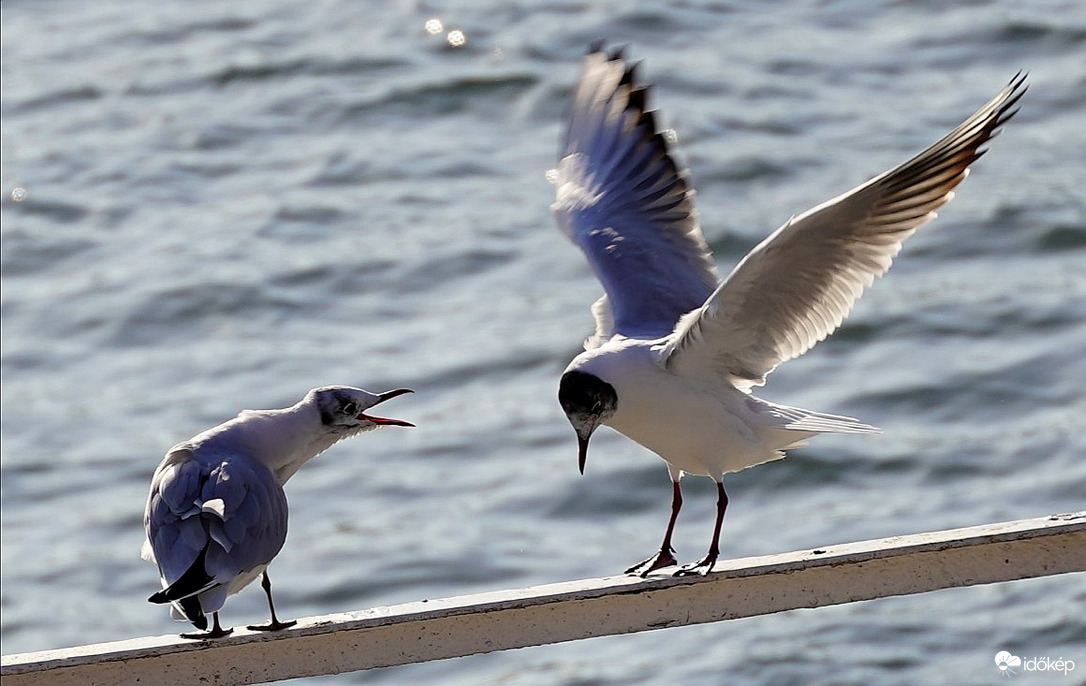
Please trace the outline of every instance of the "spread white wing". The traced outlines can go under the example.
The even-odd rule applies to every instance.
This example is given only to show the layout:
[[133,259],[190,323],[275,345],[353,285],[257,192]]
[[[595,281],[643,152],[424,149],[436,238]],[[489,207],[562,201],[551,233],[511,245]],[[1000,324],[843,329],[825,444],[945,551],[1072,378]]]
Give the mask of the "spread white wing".
[[835,331],[866,287],[887,270],[905,239],[920,226],[935,217],[935,210],[953,198],[953,189],[966,178],[968,166],[983,154],[983,147],[1016,111],[1015,105],[1026,89],[1025,75],[1020,73],[993,99],[937,143],[905,163],[787,222],[748,254],[700,308],[684,317],[660,357],[677,374],[697,376],[713,373],[746,390],[761,383],[778,364],[798,356]]

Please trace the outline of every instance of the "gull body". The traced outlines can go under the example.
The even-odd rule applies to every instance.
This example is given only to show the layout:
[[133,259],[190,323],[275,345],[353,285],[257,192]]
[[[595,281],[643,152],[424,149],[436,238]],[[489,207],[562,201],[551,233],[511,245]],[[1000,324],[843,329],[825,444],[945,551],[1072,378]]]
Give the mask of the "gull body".
[[781,457],[781,450],[796,446],[820,431],[812,427],[804,431],[798,421],[804,418],[820,417],[836,421],[835,428],[842,431],[869,432],[872,428],[849,419],[779,406],[738,390],[734,385],[717,383],[709,376],[689,378],[671,373],[660,361],[660,352],[667,340],[640,340],[617,336],[606,344],[579,355],[566,370],[590,375],[610,383],[619,401],[606,424],[659,455],[667,455],[666,461],[673,470],[712,478]]
[[572,97],[569,125],[555,179],[557,199],[551,208],[563,233],[583,251],[606,292],[592,307],[597,329],[562,375],[558,398],[577,435],[582,473],[590,438],[599,425],[608,425],[665,459],[673,484],[672,513],[660,551],[626,571],[643,575],[677,563],[670,542],[682,501],[679,481],[685,472],[716,480],[718,500],[713,538],[706,557],[676,573],[708,573],[719,555],[719,535],[728,500],[722,475],[776,459],[820,433],[871,433],[879,430],[854,418],[771,403],[751,394],[779,364],[802,354],[838,327],[865,288],[888,269],[902,242],[949,200],[986,144],[1012,115],[1026,85],[1020,73],[999,94],[944,138],[914,158],[852,190],[791,219],[751,251],[724,280],[720,280],[693,207],[693,192],[646,105],[647,90],[619,51],[609,53],[595,46],[586,57],[581,77]]
[[217,637],[230,633],[220,627],[218,613],[226,599],[262,575],[272,623],[251,629],[277,630],[294,624],[277,621],[266,568],[282,548],[287,534],[288,506],[283,486],[305,463],[342,439],[386,425],[413,426],[408,422],[367,414],[369,407],[410,391],[399,389],[377,394],[348,386],[330,386],[310,390],[302,400],[289,408],[240,412],[238,416],[171,448],[153,474],[144,520],[147,537],[141,555],[158,566],[162,589],[148,600],[154,603],[170,603],[174,618],[192,622],[199,630],[207,629],[207,614],[214,615],[214,627],[204,634],[181,634],[193,638]]

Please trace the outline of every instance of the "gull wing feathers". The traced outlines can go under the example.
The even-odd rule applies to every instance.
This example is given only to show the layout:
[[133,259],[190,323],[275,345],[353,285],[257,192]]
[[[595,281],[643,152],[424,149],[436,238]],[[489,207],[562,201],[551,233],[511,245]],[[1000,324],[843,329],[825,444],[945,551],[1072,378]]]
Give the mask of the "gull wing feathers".
[[669,154],[667,140],[657,131],[653,113],[646,109],[646,87],[637,83],[635,68],[626,64],[620,52],[609,54],[596,45],[584,60],[583,73],[573,96],[568,129],[556,177],[556,200],[551,208],[562,231],[584,252],[607,294],[593,305],[597,332],[585,345],[595,347],[616,334],[653,338],[669,335],[682,315],[702,305],[719,281],[695,214],[692,190]]
[[836,329],[867,286],[888,269],[902,242],[923,224],[935,217],[935,210],[953,198],[953,189],[966,178],[968,167],[985,152],[982,148],[1017,111],[1015,105],[1026,90],[1025,74],[1019,73],[1000,93],[940,141],[907,162],[787,222],[748,254],[700,308],[683,318],[667,345],[661,351],[661,358],[673,372],[696,377],[710,370],[745,391],[761,383],[778,364],[801,355]]
[[271,472],[262,464],[243,455],[223,454],[202,455],[181,445],[168,454],[154,475],[145,516],[145,524],[150,550],[162,576],[164,589],[150,598],[154,602],[178,601],[222,588],[202,603],[204,612],[216,611],[225,599],[231,584],[241,575],[266,565],[280,550],[285,540],[287,528],[287,505],[284,491]]

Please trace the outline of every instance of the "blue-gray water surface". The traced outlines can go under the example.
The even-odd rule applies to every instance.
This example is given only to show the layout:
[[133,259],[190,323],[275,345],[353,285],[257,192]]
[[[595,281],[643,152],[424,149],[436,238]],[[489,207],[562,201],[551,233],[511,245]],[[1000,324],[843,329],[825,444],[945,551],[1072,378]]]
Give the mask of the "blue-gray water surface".
[[[617,573],[659,546],[671,497],[664,463],[626,438],[601,430],[583,478],[577,474],[575,439],[555,399],[558,375],[593,327],[588,308],[601,290],[580,254],[554,228],[545,173],[555,162],[565,103],[586,47],[597,38],[629,45],[693,176],[704,230],[723,273],[775,226],[920,151],[980,106],[1021,68],[1031,72],[1023,106],[935,222],[921,229],[834,337],[777,371],[759,395],[778,402],[856,416],[885,429],[881,436],[824,436],[788,458],[730,476],[724,555],[739,557],[1084,509],[1086,489],[1086,6],[1079,2],[540,2],[179,2],[15,0],[2,3],[2,635],[5,654],[181,631],[164,609],[145,600],[159,586],[153,568],[138,557],[149,474],[168,447],[247,408],[285,407],[313,386],[336,383],[417,390],[386,408],[420,428],[379,431],[336,445],[290,481],[291,535],[271,569],[281,616],[296,617]],[[306,683],[603,684],[998,683],[995,652],[1076,659],[1076,675],[1020,674],[1022,683],[1072,683],[1086,675],[1086,584],[1074,575],[963,589],[314,679]],[[711,481],[691,478],[675,544],[684,561],[699,558],[708,542],[714,503]],[[266,618],[263,593],[254,585],[228,601],[222,619],[238,626]]]

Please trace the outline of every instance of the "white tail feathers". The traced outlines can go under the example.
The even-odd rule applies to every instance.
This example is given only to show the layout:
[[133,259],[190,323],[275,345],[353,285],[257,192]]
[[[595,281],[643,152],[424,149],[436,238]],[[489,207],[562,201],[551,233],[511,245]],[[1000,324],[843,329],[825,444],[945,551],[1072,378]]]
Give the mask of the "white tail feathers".
[[805,410],[795,410],[802,415],[786,424],[781,428],[800,431],[809,431],[821,433],[841,433],[858,434],[881,433],[880,428],[865,424],[854,418]]
[[861,422],[855,418],[774,404],[763,400],[751,397],[748,402],[753,401],[758,404],[766,406],[762,411],[774,418],[774,427],[787,430],[816,433],[839,433],[858,434],[881,433],[879,428]]

